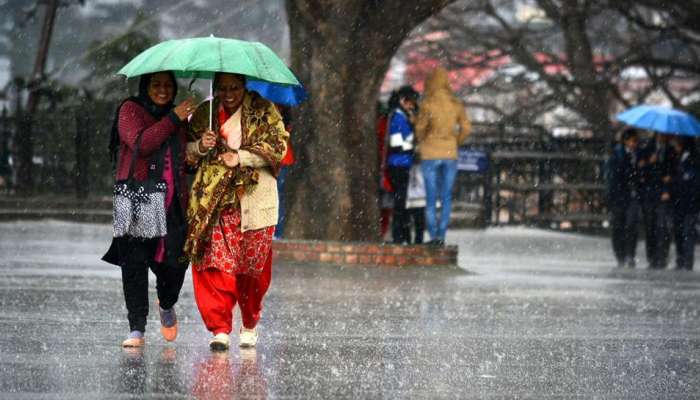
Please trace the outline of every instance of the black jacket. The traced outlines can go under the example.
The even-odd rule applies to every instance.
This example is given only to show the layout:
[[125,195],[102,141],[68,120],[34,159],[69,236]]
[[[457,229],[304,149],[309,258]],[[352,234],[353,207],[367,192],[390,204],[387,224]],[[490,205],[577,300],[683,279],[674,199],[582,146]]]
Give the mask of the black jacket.
[[[639,168],[639,184],[640,196],[643,201],[650,203],[659,203],[663,193],[670,193],[670,182],[664,182],[664,177],[672,177],[674,171],[675,153],[672,148],[668,145],[662,148],[657,147],[656,141],[652,141],[643,149],[639,153],[639,158],[644,161],[644,165]],[[652,161],[655,155],[655,159],[652,163]]]
[[674,212],[684,215],[696,213],[700,212],[700,198],[699,194],[700,190],[700,176],[698,156],[693,152],[686,152],[680,158],[671,185],[672,189],[671,194],[674,208]]
[[634,200],[639,200],[639,181],[640,177],[637,165],[637,154],[627,151],[623,145],[619,144],[614,149],[607,166],[608,184],[608,208],[625,208]]

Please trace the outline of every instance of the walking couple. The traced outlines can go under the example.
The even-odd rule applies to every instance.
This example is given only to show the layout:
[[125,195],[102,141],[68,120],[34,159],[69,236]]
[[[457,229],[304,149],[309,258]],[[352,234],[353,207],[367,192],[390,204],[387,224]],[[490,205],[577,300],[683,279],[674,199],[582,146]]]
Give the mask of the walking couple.
[[[103,260],[120,266],[130,331],[122,346],[139,347],[145,344],[144,336],[149,309],[148,290],[148,269],[156,275],[157,307],[160,318],[162,335],[166,341],[174,341],[178,332],[178,320],[175,308],[188,266],[191,261],[195,300],[205,325],[214,337],[209,342],[212,350],[228,350],[233,329],[233,310],[237,303],[241,311],[240,346],[251,347],[257,343],[257,324],[260,318],[263,299],[271,281],[272,254],[271,243],[278,217],[278,199],[276,178],[288,139],[280,114],[271,102],[246,89],[246,76],[218,72],[214,78],[215,98],[196,107],[190,99],[175,105],[177,83],[173,72],[160,72],[141,76],[138,96],[128,98],[119,106],[112,130],[111,151],[117,162],[116,181],[133,178],[137,181],[156,180],[166,183],[165,200],[167,235],[147,240],[128,235],[115,237]],[[187,187],[186,170],[196,172],[191,190]]]

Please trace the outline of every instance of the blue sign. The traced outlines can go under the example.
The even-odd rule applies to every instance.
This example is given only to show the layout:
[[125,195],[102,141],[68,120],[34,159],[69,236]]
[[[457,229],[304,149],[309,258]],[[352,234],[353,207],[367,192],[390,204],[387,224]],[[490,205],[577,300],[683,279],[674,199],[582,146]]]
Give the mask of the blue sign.
[[488,160],[486,152],[476,150],[472,150],[466,147],[460,147],[458,151],[458,162],[457,167],[459,171],[478,172],[485,172],[488,168]]

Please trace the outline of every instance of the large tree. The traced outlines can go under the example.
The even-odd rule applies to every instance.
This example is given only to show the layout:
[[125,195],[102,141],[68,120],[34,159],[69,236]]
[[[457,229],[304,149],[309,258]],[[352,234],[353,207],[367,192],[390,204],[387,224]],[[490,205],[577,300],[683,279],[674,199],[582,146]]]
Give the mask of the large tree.
[[409,32],[425,19],[449,4],[453,0],[425,0],[418,2],[399,0],[288,0],[286,4],[290,29],[293,68],[311,93],[311,98],[295,112],[293,141],[297,159],[288,194],[290,206],[287,231],[289,236],[297,238],[339,240],[378,240],[377,169],[376,137],[374,131],[376,102],[380,86],[393,55]]
[[[562,125],[587,127],[602,138],[610,137],[612,126],[611,117],[616,111],[637,103],[659,100],[659,93],[680,109],[697,93],[697,86],[688,86],[699,81],[700,37],[698,30],[690,21],[698,8],[677,0],[670,0],[662,6],[645,0],[462,0],[448,7],[422,25],[399,52],[409,65],[419,64],[426,59],[439,59],[450,68],[459,71],[489,71],[492,75],[468,88],[462,94],[474,108],[490,111],[490,122],[521,125],[534,125],[543,114],[553,115],[554,110],[567,112],[556,114]],[[639,71],[643,71],[646,83],[639,82]]]

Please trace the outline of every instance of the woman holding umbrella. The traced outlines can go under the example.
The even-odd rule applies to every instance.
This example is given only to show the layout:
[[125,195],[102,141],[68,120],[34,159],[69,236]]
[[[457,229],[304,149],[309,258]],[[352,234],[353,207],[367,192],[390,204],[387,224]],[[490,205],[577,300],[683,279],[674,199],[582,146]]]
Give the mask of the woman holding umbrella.
[[185,141],[185,121],[195,108],[189,99],[175,106],[173,102],[177,92],[176,80],[172,71],[141,75],[138,96],[128,98],[118,108],[110,145],[112,156],[117,159],[116,180],[125,180],[133,173],[134,179],[145,181],[156,164],[161,166],[163,179],[167,185],[165,205],[168,233],[164,238],[145,239],[126,236],[114,238],[111,246],[103,260],[121,267],[124,294],[131,334],[121,344],[125,347],[141,347],[145,344],[144,336],[148,311],[148,268],[155,273],[162,336],[168,341],[173,341],[177,335],[177,321],[174,306],[178,299],[188,264],[181,260],[186,230],[185,212],[187,204],[187,188],[183,164]]
[[214,78],[215,98],[197,107],[190,124],[190,143],[188,147],[188,163],[197,167],[188,209],[189,230],[185,247],[185,251],[192,261],[195,299],[206,327],[214,336],[209,343],[212,350],[227,350],[230,343],[229,335],[233,328],[233,308],[239,303],[243,325],[240,330],[240,347],[253,347],[257,341],[256,325],[260,317],[263,298],[270,284],[272,257],[271,243],[278,216],[278,197],[275,177],[285,152],[288,136],[281,116],[273,104],[256,93],[246,90],[246,76],[230,73],[217,73]]

